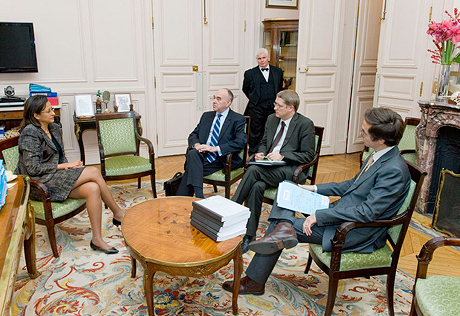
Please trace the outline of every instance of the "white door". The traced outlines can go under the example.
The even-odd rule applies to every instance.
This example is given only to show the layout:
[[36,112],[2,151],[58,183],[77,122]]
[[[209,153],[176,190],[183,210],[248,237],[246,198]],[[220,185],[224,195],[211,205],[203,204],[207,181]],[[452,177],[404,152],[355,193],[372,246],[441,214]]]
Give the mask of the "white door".
[[242,70],[243,41],[244,24],[240,8],[244,7],[243,0],[232,1],[218,0],[175,0],[173,1],[154,1],[154,40],[156,91],[157,124],[158,128],[157,137],[158,144],[157,149],[158,156],[184,154],[186,149],[188,136],[198,122],[203,112],[211,110],[212,96],[219,88],[230,88],[235,94],[233,109],[239,110],[239,102],[241,94]]
[[301,101],[299,112],[312,119],[315,125],[325,127],[321,153],[328,154],[345,153],[348,123],[349,104],[350,100],[356,18],[358,5],[358,0],[304,0],[299,2],[299,38],[297,79],[296,90],[299,94]]
[[379,44],[380,20],[382,12],[382,4],[383,0],[360,0],[356,36],[353,79],[350,109],[350,116],[348,132],[347,154],[363,150],[363,141],[359,134],[362,125],[363,115],[365,111],[373,106],[373,102],[375,79]]
[[[417,101],[420,99],[431,100],[432,82],[428,73],[433,73],[431,64],[430,55],[426,48],[433,48],[430,37],[426,33],[432,12],[442,11],[444,1],[394,0],[386,0],[384,19],[381,23],[375,90],[373,106],[392,108],[403,117],[410,116],[420,117],[420,111]],[[437,3],[437,9],[432,11],[431,7],[433,2]],[[424,76],[429,79],[424,81]]]

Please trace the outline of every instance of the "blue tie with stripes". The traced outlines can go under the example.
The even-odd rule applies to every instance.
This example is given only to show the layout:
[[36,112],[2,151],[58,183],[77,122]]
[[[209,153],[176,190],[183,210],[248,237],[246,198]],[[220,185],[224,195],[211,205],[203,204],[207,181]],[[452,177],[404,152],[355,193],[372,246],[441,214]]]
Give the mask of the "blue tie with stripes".
[[[222,116],[222,114],[217,114],[217,119],[215,123],[211,133],[211,137],[209,145],[212,146],[217,146],[218,142],[219,134],[220,132],[221,122],[220,120]],[[217,157],[217,154],[213,152],[209,152],[207,156],[207,160],[211,163],[215,161]]]

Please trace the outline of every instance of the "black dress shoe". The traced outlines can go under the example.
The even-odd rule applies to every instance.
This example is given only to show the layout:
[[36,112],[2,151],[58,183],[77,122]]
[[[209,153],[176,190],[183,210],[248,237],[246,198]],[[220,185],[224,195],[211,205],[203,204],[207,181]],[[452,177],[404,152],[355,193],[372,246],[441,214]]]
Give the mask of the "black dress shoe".
[[112,247],[113,248],[107,249],[107,250],[100,247],[96,245],[91,241],[90,243],[90,247],[94,250],[97,251],[101,251],[105,253],[106,254],[115,254],[119,252],[116,248]]
[[253,236],[245,235],[242,242],[241,247],[242,254],[243,254],[249,251],[249,243],[255,240],[255,237]]
[[281,222],[276,225],[274,230],[269,234],[249,244],[249,249],[257,253],[264,254],[271,254],[276,252],[285,248],[288,249],[296,246],[298,242],[296,233],[294,229],[292,224],[287,222]]
[[121,221],[117,220],[118,219],[113,218],[112,223],[113,221],[113,225],[117,226],[117,227],[121,225]]
[[[263,295],[265,286],[264,284],[256,283],[258,282],[254,281],[247,276],[244,277],[240,279],[239,294],[243,295],[247,294],[258,295]],[[233,292],[233,281],[227,281],[222,284],[223,289],[229,292]]]

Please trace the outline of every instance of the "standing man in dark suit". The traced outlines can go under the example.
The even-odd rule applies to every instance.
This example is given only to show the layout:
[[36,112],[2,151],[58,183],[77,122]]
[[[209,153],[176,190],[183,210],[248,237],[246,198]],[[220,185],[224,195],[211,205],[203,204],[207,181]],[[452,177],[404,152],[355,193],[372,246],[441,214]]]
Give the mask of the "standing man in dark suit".
[[[239,294],[249,294],[260,295],[264,293],[264,286],[283,249],[293,247],[299,242],[321,244],[324,251],[331,251],[332,247],[331,240],[340,224],[347,221],[360,222],[369,222],[379,219],[388,219],[396,213],[403,203],[410,187],[410,176],[408,168],[397,147],[404,130],[404,124],[399,114],[389,109],[379,108],[372,108],[365,111],[361,134],[365,145],[374,149],[374,153],[370,156],[360,171],[353,179],[338,183],[320,184],[316,186],[306,185],[300,185],[305,189],[325,195],[342,197],[337,204],[327,209],[319,209],[305,219],[295,218],[295,212],[274,205],[269,217],[270,225],[264,237],[249,244],[249,248],[257,253],[246,270],[246,277],[241,279]],[[343,250],[365,253],[370,253],[384,246],[386,241],[387,228],[375,227],[354,229],[348,233]],[[225,282],[223,288],[232,292],[233,283]]]
[[[261,210],[264,191],[270,187],[277,187],[282,180],[291,180],[297,165],[308,163],[313,159],[315,151],[315,131],[313,122],[297,112],[300,100],[296,92],[291,90],[285,90],[278,93],[275,102],[275,114],[270,115],[267,120],[264,136],[260,144],[258,153],[254,155],[255,160],[261,160],[266,157],[271,160],[284,162],[286,164],[273,166],[253,165],[249,167],[239,185],[232,200],[241,204],[246,200],[251,213],[247,226],[247,231],[241,246],[243,253],[248,251],[248,245],[255,237],[258,226]],[[300,177],[300,181],[306,181],[306,171]]]
[[256,153],[260,142],[263,136],[266,121],[268,116],[274,112],[273,104],[275,100],[277,93],[282,90],[283,84],[283,72],[281,68],[275,66],[269,65],[269,56],[268,51],[264,48],[260,48],[256,54],[256,58],[258,66],[245,71],[243,85],[242,89],[249,101],[245,110],[244,115],[251,117],[250,131],[249,136],[249,155]]
[[[193,196],[194,193],[197,198],[203,198],[203,176],[211,174],[219,170],[223,169],[226,161],[226,155],[232,152],[238,152],[242,150],[246,144],[245,117],[235,112],[230,109],[233,99],[233,93],[228,89],[220,89],[215,93],[213,103],[213,111],[203,113],[199,123],[194,130],[188,137],[188,150],[186,159],[184,175],[176,194],[178,195]],[[241,167],[243,162],[239,155],[232,155],[232,169]]]

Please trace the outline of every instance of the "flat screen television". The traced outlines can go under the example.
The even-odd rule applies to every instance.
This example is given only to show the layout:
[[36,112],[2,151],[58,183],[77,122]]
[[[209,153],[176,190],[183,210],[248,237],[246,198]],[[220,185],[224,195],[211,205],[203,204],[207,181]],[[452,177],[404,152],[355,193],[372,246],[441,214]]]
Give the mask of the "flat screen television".
[[38,72],[33,25],[32,23],[0,22],[0,73],[32,72]]

